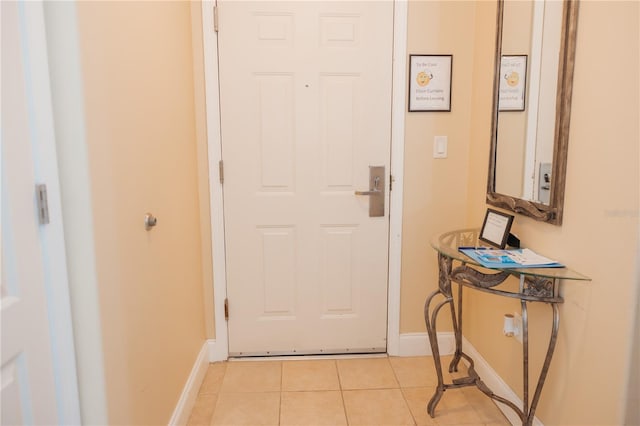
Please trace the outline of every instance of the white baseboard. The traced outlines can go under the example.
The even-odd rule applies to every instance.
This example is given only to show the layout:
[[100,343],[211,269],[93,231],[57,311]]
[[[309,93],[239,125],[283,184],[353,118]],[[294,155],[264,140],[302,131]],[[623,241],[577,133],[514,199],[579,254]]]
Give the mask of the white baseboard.
[[186,425],[190,414],[194,405],[201,385],[204,379],[209,363],[209,347],[208,342],[205,342],[202,347],[196,359],[190,374],[185,385],[169,423],[170,426]]
[[[463,337],[463,351],[474,360],[474,366],[476,371],[486,385],[496,394],[512,402],[517,406],[522,407],[522,401],[517,395],[504,381],[498,374],[480,354],[467,339]],[[498,407],[513,425],[521,424],[521,421],[517,414],[510,408],[503,404],[496,402]],[[542,422],[536,417],[534,417],[533,426],[544,426]]]
[[224,345],[219,344],[215,339],[210,339],[205,343],[208,347],[208,359],[210,363],[228,360],[228,348]]
[[[427,356],[432,355],[431,347],[429,342],[428,333],[423,332],[421,333],[408,333],[400,334],[398,356],[404,357],[413,356]],[[437,335],[440,355],[446,355],[453,354],[455,349],[455,340],[453,332],[438,332]]]

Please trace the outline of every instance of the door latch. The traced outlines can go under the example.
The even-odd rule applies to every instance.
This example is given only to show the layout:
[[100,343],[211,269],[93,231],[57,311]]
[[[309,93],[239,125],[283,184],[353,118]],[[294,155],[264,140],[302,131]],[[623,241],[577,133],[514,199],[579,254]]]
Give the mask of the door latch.
[[364,196],[369,196],[369,217],[380,217],[384,216],[385,206],[385,166],[370,166],[369,187],[369,191],[355,191],[355,195]]
[[39,222],[42,225],[50,223],[49,214],[47,189],[46,184],[36,184],[36,194],[37,206]]

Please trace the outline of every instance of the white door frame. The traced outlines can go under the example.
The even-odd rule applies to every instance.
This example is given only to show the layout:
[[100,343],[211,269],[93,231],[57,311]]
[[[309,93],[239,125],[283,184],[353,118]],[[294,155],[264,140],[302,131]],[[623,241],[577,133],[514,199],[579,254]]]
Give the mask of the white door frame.
[[[215,342],[210,347],[209,361],[227,360],[228,356],[228,336],[227,325],[224,315],[224,301],[226,297],[226,263],[223,202],[223,188],[219,178],[219,163],[222,158],[222,149],[220,133],[220,113],[217,34],[214,30],[214,0],[204,0],[202,4],[202,18],[204,57],[206,114],[212,243],[214,308],[215,312]],[[392,355],[399,355],[400,325],[400,291],[404,158],[404,136],[406,97],[405,91],[407,74],[406,56],[408,0],[394,0],[393,47],[392,116],[391,132],[391,174],[393,178],[393,189],[390,193],[388,293],[387,328],[387,354]]]
[[[41,253],[34,253],[34,257],[41,254],[44,271],[44,285],[46,294],[48,325],[51,342],[51,351],[55,386],[57,417],[59,424],[81,424],[81,418],[76,368],[76,361],[71,311],[69,285],[58,166],[49,75],[48,51],[44,15],[43,2],[18,2],[21,35],[23,38],[21,46],[30,113],[30,126],[37,134],[30,134],[33,153],[35,180],[47,184],[48,204],[50,223],[39,227]],[[5,247],[8,256],[12,256],[11,247]]]

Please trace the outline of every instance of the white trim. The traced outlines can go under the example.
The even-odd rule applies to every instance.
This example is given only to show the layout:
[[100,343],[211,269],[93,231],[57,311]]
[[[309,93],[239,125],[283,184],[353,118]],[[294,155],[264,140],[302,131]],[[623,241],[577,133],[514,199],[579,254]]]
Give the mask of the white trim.
[[[91,196],[84,111],[83,77],[81,71],[76,6],[75,2],[44,2],[44,12],[49,58],[49,76],[51,87],[60,185],[63,189],[61,204],[63,220],[67,225],[64,230],[67,258],[67,263],[77,369],[77,385],[80,395],[81,422],[64,421],[60,424],[107,424],[108,420],[99,303]],[[66,374],[64,381],[76,383]]]
[[58,423],[63,424],[81,424],[73,329],[69,290],[69,283],[58,166],[49,68],[47,38],[43,2],[37,2],[22,2],[18,4],[21,34],[24,39],[22,44],[24,72],[33,120],[31,124],[38,131],[37,135],[32,135],[34,158],[34,173],[36,182],[47,184],[50,223],[39,228],[48,315]]
[[530,75],[526,84],[529,86],[528,94],[526,94],[528,107],[527,114],[527,121],[524,168],[523,194],[525,199],[538,200],[540,195],[535,191],[539,177],[535,169],[536,159],[536,149],[538,122],[542,57],[542,36],[544,24],[544,16],[545,2],[534,2],[534,9],[532,31],[532,41],[530,61]]
[[[504,381],[499,375],[464,336],[462,342],[464,352],[474,360],[474,368],[485,384],[496,394],[509,400],[517,406],[522,407],[522,401],[517,395]],[[496,402],[498,407],[512,424],[516,425],[522,423],[517,414],[510,408],[503,404]],[[534,426],[545,426],[538,418],[534,416],[533,423]],[[462,360],[466,363],[466,360]]]
[[206,0],[202,2],[203,47],[205,76],[205,99],[206,111],[209,169],[210,204],[212,241],[214,310],[215,326],[216,357],[228,358],[228,333],[226,321],[224,315],[224,302],[226,298],[226,258],[223,201],[223,188],[218,176],[218,165],[222,158],[222,150],[220,132],[220,117],[218,75],[218,54],[217,35],[213,29],[213,9],[215,1]]
[[[397,356],[403,357],[418,356],[431,356],[432,353],[427,332],[423,332],[421,333],[404,333],[399,336],[399,349]],[[440,356],[453,354],[455,350],[455,338],[453,332],[438,332],[437,337]]]
[[208,357],[209,355],[209,347],[208,342],[205,342],[202,347],[196,359],[189,376],[178,401],[168,425],[186,425],[197,398],[200,387],[204,379],[209,363]]
[[[218,164],[221,159],[220,116],[218,76],[218,56],[217,35],[213,29],[213,8],[216,1],[206,0],[202,2],[202,16],[205,77],[207,132],[209,163],[210,199],[212,231],[212,252],[214,268],[214,300],[216,337],[214,347],[215,355],[210,355],[218,360],[228,358],[228,332],[224,312],[224,301],[226,297],[226,256],[224,234],[223,190],[218,178]],[[390,194],[389,256],[388,287],[387,353],[397,356],[399,349],[401,253],[404,159],[404,134],[405,110],[407,17],[408,1],[398,0],[394,2],[394,40],[392,93],[391,172],[394,178],[393,189]]]
[[227,345],[218,344],[216,339],[207,339],[208,353],[208,358],[210,363],[224,361],[228,359],[228,349]]
[[406,65],[407,26],[408,4],[406,0],[394,1],[393,50],[392,110],[391,139],[391,174],[393,178],[393,189],[390,193],[389,253],[387,325],[387,354],[392,355],[399,355],[400,347],[400,305],[402,233],[403,205],[404,147],[405,128],[406,80],[407,76]]

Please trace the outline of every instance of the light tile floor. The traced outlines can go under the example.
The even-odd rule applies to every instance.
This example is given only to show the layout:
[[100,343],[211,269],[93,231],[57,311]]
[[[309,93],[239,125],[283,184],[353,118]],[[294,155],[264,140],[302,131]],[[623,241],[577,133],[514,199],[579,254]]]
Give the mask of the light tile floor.
[[[189,425],[364,425],[506,425],[510,424],[493,402],[474,387],[447,390],[437,407],[434,419],[427,414],[426,405],[433,394],[437,382],[433,359],[429,357],[372,357],[368,358],[311,360],[302,358],[283,361],[234,361],[210,364],[189,420]],[[451,357],[442,357],[443,371],[447,371]],[[448,383],[452,376],[445,372]]]

